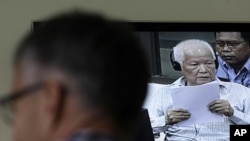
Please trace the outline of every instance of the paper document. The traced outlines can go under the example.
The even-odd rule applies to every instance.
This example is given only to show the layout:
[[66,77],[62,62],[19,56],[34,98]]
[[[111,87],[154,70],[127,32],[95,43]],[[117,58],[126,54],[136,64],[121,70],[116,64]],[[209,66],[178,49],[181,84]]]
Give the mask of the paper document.
[[219,99],[219,84],[215,81],[213,82],[212,82],[196,86],[184,86],[186,87],[175,88],[171,89],[171,93],[173,102],[173,107],[176,108],[180,108],[185,109],[189,111],[191,115],[190,118],[184,121],[177,123],[177,125],[182,126],[183,126],[200,123],[217,122],[222,122],[223,120],[223,115],[219,114],[213,113],[209,110],[207,105],[214,100]]

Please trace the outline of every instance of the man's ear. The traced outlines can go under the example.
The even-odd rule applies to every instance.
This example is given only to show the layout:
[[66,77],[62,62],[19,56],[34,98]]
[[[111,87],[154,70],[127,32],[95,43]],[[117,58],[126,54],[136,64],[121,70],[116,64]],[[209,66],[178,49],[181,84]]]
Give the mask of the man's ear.
[[43,94],[41,95],[42,101],[42,105],[43,105],[42,109],[47,116],[46,117],[50,122],[54,122],[51,124],[56,124],[56,122],[59,122],[63,111],[65,93],[65,87],[60,81],[52,79],[45,81],[43,89]]

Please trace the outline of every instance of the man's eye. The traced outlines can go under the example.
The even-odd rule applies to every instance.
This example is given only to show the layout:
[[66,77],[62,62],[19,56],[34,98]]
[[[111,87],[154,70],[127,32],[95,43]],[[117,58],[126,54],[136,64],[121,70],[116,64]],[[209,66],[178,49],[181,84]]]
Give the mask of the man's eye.
[[193,66],[197,66],[197,63],[191,63],[188,65]]
[[214,63],[206,63],[205,65],[210,67],[214,65]]
[[216,42],[216,45],[219,46],[224,46],[226,44],[223,42]]
[[231,46],[235,46],[239,45],[239,42],[229,42],[227,43]]

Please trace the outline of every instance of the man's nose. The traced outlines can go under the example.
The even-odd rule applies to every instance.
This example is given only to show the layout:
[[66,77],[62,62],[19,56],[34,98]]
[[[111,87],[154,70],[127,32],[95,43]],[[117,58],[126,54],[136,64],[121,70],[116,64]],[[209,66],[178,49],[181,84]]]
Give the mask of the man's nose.
[[206,73],[207,72],[207,68],[205,64],[200,64],[199,67],[199,72]]
[[226,42],[225,45],[223,47],[223,51],[231,51],[231,49]]

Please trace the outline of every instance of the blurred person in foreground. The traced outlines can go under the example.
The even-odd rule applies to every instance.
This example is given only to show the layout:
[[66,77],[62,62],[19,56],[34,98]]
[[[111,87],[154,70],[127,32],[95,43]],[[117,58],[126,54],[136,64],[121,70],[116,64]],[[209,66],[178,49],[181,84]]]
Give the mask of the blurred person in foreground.
[[249,44],[250,38],[250,32],[217,32],[215,33],[215,37],[216,41],[215,44],[216,52],[217,50],[219,56],[218,57],[219,67],[216,74],[218,78],[219,78],[223,81],[228,81],[238,83],[243,85],[250,88],[250,48]]
[[[218,79],[215,75],[216,71],[216,57],[214,52],[211,46],[206,42],[201,40],[192,39],[183,41],[178,44],[173,48],[175,61],[180,64],[181,70],[183,76],[171,84],[164,87],[159,90],[157,94],[157,98],[153,101],[156,101],[154,111],[151,111],[151,123],[154,128],[160,128],[164,131],[166,135],[165,140],[172,141],[196,140],[197,141],[208,141],[229,140],[230,124],[250,124],[250,91],[248,88],[236,83],[230,82],[223,82]],[[208,104],[208,109],[212,112],[223,115],[224,121],[222,122],[212,122],[192,124],[187,126],[176,125],[176,123],[189,119],[191,115],[190,112],[185,109],[173,109],[173,102],[171,96],[171,89],[176,88],[190,86],[196,86],[208,83],[213,81],[217,81],[219,86],[220,99],[212,101]],[[200,93],[202,94],[202,90]]]
[[115,21],[110,20],[98,15],[86,13],[78,11],[79,12],[71,12],[57,15],[46,20],[23,39],[17,49],[14,60],[14,70],[13,93],[1,99],[2,106],[13,105],[13,125],[14,130],[13,141],[128,141],[132,139],[136,129],[138,117],[146,94],[148,79],[148,65],[144,54],[138,40],[133,34],[132,29],[128,26]]

